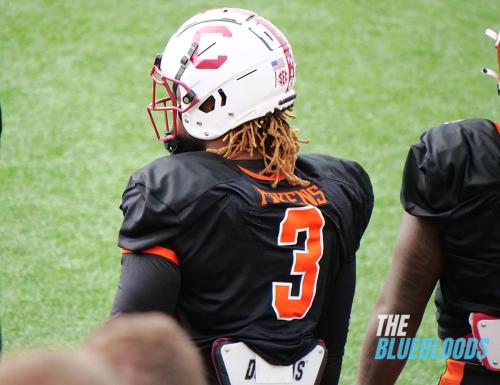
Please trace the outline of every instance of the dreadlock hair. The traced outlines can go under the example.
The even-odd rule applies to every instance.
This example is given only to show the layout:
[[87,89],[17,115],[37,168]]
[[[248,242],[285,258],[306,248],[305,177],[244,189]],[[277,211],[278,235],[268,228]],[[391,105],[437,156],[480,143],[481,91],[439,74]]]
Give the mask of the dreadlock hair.
[[309,182],[298,177],[294,172],[297,156],[301,143],[305,144],[310,142],[307,140],[301,140],[298,136],[298,130],[290,126],[287,119],[296,117],[292,113],[292,108],[281,110],[275,109],[275,111],[266,115],[244,123],[228,132],[222,139],[228,144],[218,149],[209,149],[208,151],[222,156],[228,159],[232,159],[241,152],[247,152],[252,156],[255,150],[261,155],[264,161],[265,167],[259,174],[272,174],[273,179],[272,186],[275,189],[282,175],[291,185],[309,186]]

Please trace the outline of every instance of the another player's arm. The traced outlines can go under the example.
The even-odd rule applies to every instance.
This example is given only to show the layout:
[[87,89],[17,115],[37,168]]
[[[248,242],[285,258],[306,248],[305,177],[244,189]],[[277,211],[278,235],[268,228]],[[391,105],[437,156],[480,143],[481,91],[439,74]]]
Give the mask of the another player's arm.
[[358,385],[390,385],[394,384],[405,365],[406,360],[375,360],[375,351],[379,337],[376,336],[379,314],[410,314],[407,330],[406,337],[414,337],[420,325],[426,305],[443,270],[444,264],[444,256],[442,252],[437,226],[429,220],[404,213],[397,240],[392,265],[376,304],[365,337],[361,355],[358,376]]

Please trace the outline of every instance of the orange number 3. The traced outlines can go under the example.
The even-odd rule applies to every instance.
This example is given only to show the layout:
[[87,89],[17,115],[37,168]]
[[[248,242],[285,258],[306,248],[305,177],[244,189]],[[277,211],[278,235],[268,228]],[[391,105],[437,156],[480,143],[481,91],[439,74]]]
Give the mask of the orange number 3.
[[285,320],[301,319],[307,314],[315,297],[317,281],[319,273],[319,262],[323,254],[323,235],[324,219],[320,210],[312,206],[288,208],[283,219],[280,224],[280,229],[278,237],[278,246],[296,245],[299,232],[306,231],[305,250],[293,250],[293,261],[290,274],[301,276],[299,292],[297,296],[292,296],[292,282],[273,282],[273,294],[272,305],[278,319]]

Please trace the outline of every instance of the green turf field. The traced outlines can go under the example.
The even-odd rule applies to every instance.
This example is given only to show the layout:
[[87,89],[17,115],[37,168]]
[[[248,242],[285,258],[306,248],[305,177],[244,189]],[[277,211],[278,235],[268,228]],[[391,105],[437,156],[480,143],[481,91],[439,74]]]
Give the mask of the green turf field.
[[[444,121],[470,117],[498,117],[499,104],[494,81],[479,74],[482,65],[496,66],[493,42],[483,35],[485,27],[499,28],[498,0],[468,1],[458,0],[256,1],[140,1],[124,0],[22,1],[0,0],[0,100],[4,122],[0,156],[0,313],[6,351],[38,345],[77,345],[90,330],[106,320],[118,278],[120,255],[115,243],[122,215],[118,208],[122,191],[131,172],[164,153],[163,146],[157,143],[144,108],[150,97],[149,70],[156,52],[162,51],[167,39],[185,19],[197,12],[220,4],[250,8],[277,24],[292,44],[297,63],[297,83],[296,126],[302,129],[302,136],[312,140],[303,152],[323,152],[360,161],[372,177],[376,199],[375,211],[358,255],[358,282],[341,384],[354,384],[363,332],[389,264],[401,213],[399,190],[402,167],[408,146],[417,140],[423,130]],[[442,370],[442,362],[410,362],[399,384],[435,384]],[[419,336],[435,337],[434,306],[430,304]]]

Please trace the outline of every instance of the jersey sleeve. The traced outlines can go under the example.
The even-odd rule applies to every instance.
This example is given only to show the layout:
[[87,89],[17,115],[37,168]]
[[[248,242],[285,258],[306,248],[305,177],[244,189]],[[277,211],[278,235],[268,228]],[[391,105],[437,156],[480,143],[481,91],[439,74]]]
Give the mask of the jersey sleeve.
[[155,311],[171,314],[175,311],[181,284],[181,277],[179,267],[158,255],[146,254],[132,254],[123,254],[120,278],[111,312],[111,316],[124,313],[129,313]]
[[500,137],[493,122],[485,120],[466,120],[441,125],[428,131],[422,135],[418,144],[411,146],[407,158],[403,174],[401,194],[401,201],[404,208],[411,215],[422,217],[445,219],[466,214],[471,203],[478,194],[488,188],[498,187],[500,167],[499,161],[500,147]]
[[356,262],[354,260],[347,263],[342,264],[330,287],[325,301],[324,308],[317,327],[314,333],[316,338],[320,338],[324,341],[328,351],[327,361],[321,385],[332,384],[337,384],[339,380],[346,341],[347,341],[348,329],[353,299],[355,291],[356,277]]
[[134,251],[138,252],[157,247],[168,248],[172,248],[176,237],[180,230],[181,224],[177,216],[167,204],[156,197],[152,191],[141,180],[135,180],[132,176],[123,194],[121,207],[124,217],[119,233],[119,238],[118,243],[120,247],[129,251]]
[[318,181],[327,193],[332,204],[324,214],[331,215],[332,222],[338,229],[341,253],[347,261],[353,258],[360,245],[361,238],[368,225],[374,205],[374,198],[372,186],[369,176],[361,165],[353,161],[342,159],[327,155],[319,154],[309,154],[299,156],[297,163],[303,177],[313,181]]
[[352,243],[346,248],[347,256],[353,256],[359,248],[361,239],[368,225],[372,212],[374,204],[374,198],[373,191],[370,179],[368,175],[362,167],[355,162],[352,167],[352,176],[355,183],[353,183],[350,196],[352,204],[353,219],[352,220],[351,235]]
[[337,167],[343,177],[338,179],[343,181],[341,188],[344,194],[338,194],[332,198],[337,200],[341,218],[339,221],[340,249],[345,261],[348,262],[352,260],[360,246],[361,239],[368,225],[374,205],[374,197],[371,182],[369,176],[361,166],[355,162],[349,161],[342,161]]

